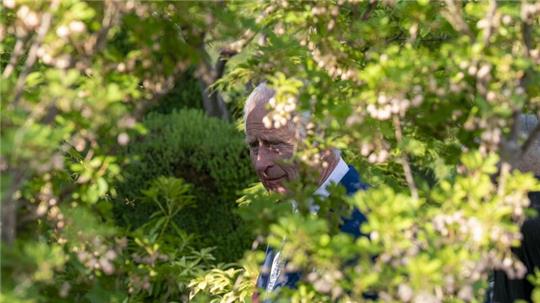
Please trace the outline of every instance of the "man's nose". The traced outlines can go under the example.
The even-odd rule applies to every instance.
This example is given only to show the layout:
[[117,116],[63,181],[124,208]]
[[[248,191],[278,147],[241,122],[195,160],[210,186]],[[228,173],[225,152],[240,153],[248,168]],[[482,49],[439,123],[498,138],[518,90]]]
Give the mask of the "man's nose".
[[264,146],[260,146],[259,151],[257,155],[255,166],[255,168],[260,174],[265,175],[266,175],[267,170],[273,166],[274,165],[273,160],[273,156],[271,152],[266,148]]

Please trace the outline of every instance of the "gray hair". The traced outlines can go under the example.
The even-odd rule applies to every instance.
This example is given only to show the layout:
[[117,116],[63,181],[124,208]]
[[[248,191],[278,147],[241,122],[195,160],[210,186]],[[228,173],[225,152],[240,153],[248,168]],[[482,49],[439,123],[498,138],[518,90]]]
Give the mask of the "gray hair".
[[[263,106],[267,104],[274,97],[276,92],[265,83],[267,82],[262,82],[256,87],[248,97],[245,103],[244,108],[244,132],[247,128],[247,118],[249,114],[255,107],[259,106]],[[302,138],[306,136],[306,131],[304,125],[308,123],[310,119],[311,115],[309,111],[303,111],[296,114],[299,119],[299,123],[287,123],[288,127],[294,128],[298,136]]]
[[264,105],[268,103],[271,98],[275,95],[275,91],[268,86],[267,86],[265,82],[262,82],[254,89],[248,97],[245,103],[244,108],[244,113],[243,117],[244,121],[244,129],[246,129],[247,118],[250,112],[256,107],[260,105]]
[[[244,105],[244,133],[247,129],[247,118],[249,114],[255,107],[265,105],[273,98],[276,93],[276,91],[269,87],[266,82],[262,82],[250,93]],[[299,119],[299,123],[288,123],[288,127],[294,128],[296,133],[299,138],[306,138],[306,131],[305,126],[309,121],[311,117],[311,113],[308,111],[303,111],[296,114]],[[338,158],[341,154],[341,151],[333,147],[332,151]]]
[[[276,92],[265,83],[267,82],[262,82],[254,89],[248,97],[244,105],[243,112],[244,127],[244,131],[246,131],[247,118],[249,114],[255,107],[265,105],[273,98]],[[288,123],[288,126],[294,128],[297,134],[301,138],[306,138],[306,132],[304,124],[307,124],[310,119],[311,115],[310,111],[303,111],[296,114],[300,119],[300,123]],[[338,157],[340,157],[341,153],[340,149],[332,148],[332,152]]]

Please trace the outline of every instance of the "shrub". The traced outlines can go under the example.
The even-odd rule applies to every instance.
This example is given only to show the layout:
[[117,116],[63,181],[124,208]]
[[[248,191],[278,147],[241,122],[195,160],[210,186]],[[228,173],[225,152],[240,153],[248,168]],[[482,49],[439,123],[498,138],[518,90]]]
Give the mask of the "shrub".
[[202,112],[195,110],[181,110],[168,114],[150,113],[144,121],[148,134],[129,146],[127,154],[128,163],[125,169],[126,178],[118,187],[118,196],[115,205],[115,214],[120,223],[134,229],[147,222],[149,215],[156,211],[155,206],[144,203],[141,189],[147,188],[151,181],[161,176],[171,176],[181,178],[193,185],[191,192],[194,198],[194,204],[178,213],[173,220],[179,227],[188,233],[196,235],[198,248],[216,246],[214,253],[217,261],[229,262],[241,257],[245,248],[249,246],[251,239],[247,227],[234,212],[237,193],[254,180],[250,166],[247,151],[244,146],[243,137],[233,126],[216,119],[206,117]]

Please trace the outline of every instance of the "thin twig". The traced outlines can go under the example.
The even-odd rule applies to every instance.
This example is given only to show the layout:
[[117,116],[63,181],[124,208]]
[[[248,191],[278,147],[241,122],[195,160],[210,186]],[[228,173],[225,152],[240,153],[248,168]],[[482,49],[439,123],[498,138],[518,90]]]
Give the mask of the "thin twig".
[[468,36],[472,39],[474,38],[470,29],[467,24],[463,19],[461,9],[457,5],[454,0],[444,0],[448,8],[449,12],[444,14],[445,17],[456,30]]
[[[218,81],[223,75],[225,70],[226,62],[233,57],[243,50],[246,46],[248,44],[253,40],[257,33],[249,29],[243,33],[240,39],[233,43],[229,47],[225,47],[221,49],[217,62],[215,66],[215,78],[213,82]],[[207,84],[210,86],[212,83]]]
[[94,54],[99,52],[105,47],[107,39],[106,39],[109,32],[112,27],[115,23],[117,19],[117,13],[118,9],[115,3],[110,1],[105,1],[105,10],[101,28],[97,34],[96,41],[94,47]]
[[505,190],[507,176],[511,168],[511,165],[507,162],[503,162],[501,166],[497,184],[497,195],[501,197],[504,195],[504,188]]
[[[522,40],[526,57],[531,59],[531,49],[533,48],[532,43],[532,29],[531,24],[526,11],[527,3],[526,1],[522,1],[521,16],[521,28]],[[532,68],[530,67],[525,69],[524,73],[519,82],[519,86],[523,89],[528,102],[529,100],[526,88],[528,82],[531,76]]]
[[21,187],[26,181],[29,174],[18,169],[15,169],[15,171],[11,172],[12,179],[12,183],[10,187],[3,194],[1,206],[1,219],[2,224],[1,233],[1,238],[3,242],[9,245],[13,243],[16,238],[17,214],[18,204],[14,195]]
[[[407,155],[405,152],[402,152],[401,159],[401,163],[404,171],[405,177],[413,199],[418,200],[419,198],[417,187],[414,180]],[[403,138],[401,126],[401,123],[398,116],[393,116],[393,122],[395,130],[395,134],[398,145],[401,145]]]
[[494,25],[494,19],[496,12],[497,8],[497,4],[496,0],[491,0],[489,4],[488,12],[486,16],[487,22],[485,34],[484,39],[484,47],[486,47],[489,45],[489,41],[493,33]]
[[[230,114],[222,97],[214,88],[213,86],[223,75],[225,71],[227,62],[234,56],[240,52],[253,40],[256,35],[256,33],[248,29],[243,34],[237,41],[221,49],[216,63],[213,68],[210,62],[210,56],[205,56],[202,61],[199,67],[201,71],[198,80],[205,110],[208,115],[220,118],[226,121],[230,121]],[[206,33],[202,33],[201,43],[199,48],[203,54],[207,54],[205,39],[204,37]]]
[[528,6],[527,1],[523,0],[522,0],[521,15],[522,21],[521,25],[522,35],[523,42],[525,47],[526,55],[530,57],[530,51],[532,48],[532,30],[531,25],[528,19],[528,16],[526,10],[527,4]]
[[[521,14],[522,22],[522,37],[525,51],[525,55],[530,59],[530,53],[532,46],[532,30],[529,22],[527,13],[526,8],[527,2],[523,0],[522,3],[522,10]],[[534,130],[530,133],[528,137],[522,146],[521,151],[521,156],[526,155],[533,143],[539,139],[540,139],[540,121],[536,126]],[[531,69],[532,68],[528,68],[525,72],[522,78],[519,83],[520,87],[522,88],[527,99],[528,102],[529,100],[526,88],[527,82],[530,77]]]
[[52,1],[50,11],[49,11],[43,15],[42,22],[39,28],[38,27],[37,35],[31,47],[24,67],[21,73],[18,78],[15,88],[15,95],[12,104],[13,107],[16,107],[22,95],[26,79],[36,61],[37,57],[37,52],[43,41],[45,36],[49,30],[52,20],[53,12],[55,12],[59,5],[60,1],[58,0]]
[[371,1],[368,5],[367,9],[366,10],[363,15],[362,14],[361,20],[364,21],[368,20],[373,11],[377,4],[375,1]]
[[17,37],[17,40],[7,66],[5,68],[2,74],[3,77],[5,78],[9,77],[14,70],[15,66],[18,61],[18,59],[23,52],[25,41],[26,40],[21,37]]

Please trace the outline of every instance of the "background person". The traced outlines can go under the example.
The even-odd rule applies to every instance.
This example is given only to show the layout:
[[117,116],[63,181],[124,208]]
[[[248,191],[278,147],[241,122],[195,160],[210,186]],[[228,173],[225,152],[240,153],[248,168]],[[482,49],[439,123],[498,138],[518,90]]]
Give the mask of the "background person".
[[[517,279],[511,279],[504,271],[496,271],[494,277],[494,288],[493,303],[500,303],[513,302],[520,299],[528,302],[532,302],[531,294],[534,287],[531,282],[527,279],[527,275],[534,274],[535,268],[540,270],[540,218],[539,216],[526,220],[522,226],[521,231],[523,236],[521,245],[513,250],[516,255],[525,266],[527,270],[526,274],[523,278]],[[513,167],[522,171],[534,173],[537,178],[540,178],[540,140],[536,140],[526,154],[519,158],[513,163]],[[538,119],[532,115],[523,115],[520,120],[521,132],[525,134],[529,134],[534,130],[538,123]],[[530,207],[540,213],[540,192],[529,192],[529,198],[531,203]]]

